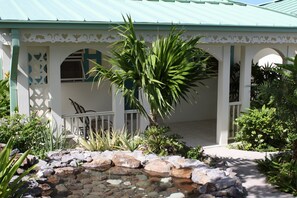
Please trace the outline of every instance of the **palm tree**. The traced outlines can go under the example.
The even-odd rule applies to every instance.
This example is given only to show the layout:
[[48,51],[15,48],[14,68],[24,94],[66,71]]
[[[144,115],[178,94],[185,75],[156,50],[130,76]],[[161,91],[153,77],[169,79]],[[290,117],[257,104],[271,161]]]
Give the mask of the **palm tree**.
[[[156,125],[158,116],[164,117],[169,115],[174,110],[174,106],[183,99],[187,100],[190,90],[199,85],[203,85],[202,80],[208,78],[210,73],[206,65],[208,57],[205,52],[196,47],[200,38],[199,36],[185,41],[181,37],[183,32],[173,29],[167,37],[158,37],[151,45],[147,45],[144,40],[137,37],[131,17],[124,18],[124,25],[121,25],[116,28],[122,39],[112,45],[112,56],[109,61],[113,67],[111,69],[107,69],[98,64],[89,72],[95,72],[99,84],[104,80],[109,80],[111,84],[116,85],[118,91],[122,92],[131,106],[136,108],[149,119],[151,125]],[[142,98],[136,97],[136,92],[142,90],[150,105],[150,112],[146,112],[141,103]],[[128,88],[125,82],[132,82],[133,86]]]

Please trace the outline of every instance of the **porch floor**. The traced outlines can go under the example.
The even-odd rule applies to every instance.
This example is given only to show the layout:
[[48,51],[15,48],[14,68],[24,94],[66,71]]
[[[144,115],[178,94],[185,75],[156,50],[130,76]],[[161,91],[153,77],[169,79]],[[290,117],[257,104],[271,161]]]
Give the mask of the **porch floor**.
[[205,146],[209,146],[216,145],[216,120],[214,119],[212,120],[208,120],[196,121],[186,122],[166,123],[165,125],[170,127],[171,131],[171,133],[173,133],[181,135],[188,146],[192,146],[194,147],[198,145]]

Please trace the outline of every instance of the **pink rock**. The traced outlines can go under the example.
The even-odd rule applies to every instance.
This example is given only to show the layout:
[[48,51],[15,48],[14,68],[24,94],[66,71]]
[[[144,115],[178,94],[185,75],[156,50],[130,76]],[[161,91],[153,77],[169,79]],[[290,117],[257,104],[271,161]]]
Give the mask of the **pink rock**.
[[191,178],[192,170],[193,169],[187,168],[183,169],[182,167],[182,169],[178,169],[173,167],[171,170],[171,171],[170,175],[174,177],[181,178],[189,178],[187,179]]
[[169,162],[159,159],[154,159],[156,160],[149,161],[145,167],[144,169],[147,171],[151,171],[153,172],[169,174],[173,165]]
[[133,157],[125,154],[114,154],[113,158],[112,159],[112,160],[116,167],[117,166],[131,168],[139,168],[141,164],[141,162]]
[[73,174],[74,172],[74,168],[72,167],[64,167],[60,168],[56,168],[54,171],[56,172],[54,173],[58,175],[62,175],[67,174],[65,175],[69,174]]
[[111,167],[112,165],[112,161],[110,159],[102,157],[96,157],[92,162],[86,163],[82,165],[83,167],[88,168],[92,168],[107,169]]

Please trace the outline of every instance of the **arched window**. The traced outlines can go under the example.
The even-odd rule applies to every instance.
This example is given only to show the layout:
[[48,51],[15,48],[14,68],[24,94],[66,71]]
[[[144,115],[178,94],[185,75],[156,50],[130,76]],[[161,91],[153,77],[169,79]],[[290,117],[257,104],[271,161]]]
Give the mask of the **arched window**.
[[93,81],[94,79],[94,74],[90,74],[88,73],[91,68],[94,67],[94,62],[101,64],[101,52],[91,49],[81,49],[71,54],[65,59],[61,65],[61,81],[64,82],[72,82],[83,81],[81,82],[88,81]]

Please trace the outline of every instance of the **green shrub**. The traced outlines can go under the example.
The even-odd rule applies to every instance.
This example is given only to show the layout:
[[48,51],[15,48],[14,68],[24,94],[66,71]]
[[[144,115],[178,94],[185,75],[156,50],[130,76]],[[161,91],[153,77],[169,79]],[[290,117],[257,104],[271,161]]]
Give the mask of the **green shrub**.
[[34,167],[35,166],[33,166],[25,171],[19,176],[16,179],[12,180],[12,179],[16,172],[28,155],[30,151],[27,151],[21,156],[17,159],[15,159],[15,156],[10,157],[11,152],[13,148],[13,143],[11,139],[10,139],[7,144],[4,148],[0,153],[0,197],[3,198],[15,198],[22,197],[23,192],[20,191],[20,189],[24,184],[24,182],[20,180],[29,173]]
[[259,160],[257,161],[258,163],[259,170],[264,173],[267,177],[268,182],[274,185],[282,191],[289,193],[291,193],[295,196],[297,196],[297,161],[296,161],[292,159],[292,155],[289,153],[283,153],[272,157],[271,159]]
[[195,146],[197,147],[193,147],[189,148],[189,149],[186,154],[186,158],[194,159],[199,160],[203,159],[204,157],[204,151],[202,147],[200,146]]
[[283,149],[287,142],[287,133],[288,129],[285,123],[277,118],[276,109],[274,108],[268,108],[263,105],[262,109],[250,109],[249,112],[244,114],[236,120],[239,127],[239,131],[236,135],[235,139],[242,142],[242,149],[249,150],[267,151],[270,150]]
[[179,154],[184,156],[188,149],[188,147],[186,147],[185,143],[180,140],[183,137],[179,137],[181,136],[175,134],[171,135],[168,134],[169,130],[169,127],[151,126],[145,131],[143,135],[143,139],[141,145],[144,149],[145,153],[154,153],[162,156]]
[[50,129],[49,130],[48,124],[41,120],[42,119],[33,115],[29,117],[23,116],[25,115],[15,114],[14,115],[5,117],[0,119],[0,142],[6,143],[11,137],[15,147],[19,149],[21,152],[25,152],[27,150],[31,149],[32,153],[38,155],[42,152],[48,149],[45,145],[44,137],[45,133],[48,133]]
[[0,118],[4,117],[9,115],[10,111],[10,107],[9,90],[9,84],[7,79],[3,79],[5,80],[0,80]]

